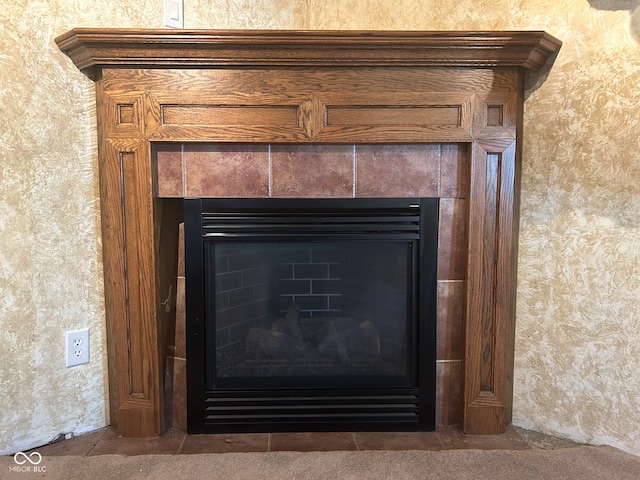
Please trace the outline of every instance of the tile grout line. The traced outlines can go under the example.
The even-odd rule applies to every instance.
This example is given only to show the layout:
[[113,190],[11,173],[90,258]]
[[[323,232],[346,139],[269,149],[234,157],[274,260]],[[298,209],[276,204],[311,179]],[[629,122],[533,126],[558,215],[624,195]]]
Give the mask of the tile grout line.
[[106,427],[103,432],[99,439],[95,442],[93,444],[90,449],[86,452],[85,457],[89,456],[89,455],[102,440],[110,427]]
[[272,436],[272,435],[270,432],[268,435],[267,450],[267,452],[271,452]]
[[441,435],[438,431],[438,430],[437,426],[436,429],[435,428],[434,433],[438,442],[441,446],[443,450],[452,450],[451,445],[447,446],[446,446],[441,437]]
[[441,167],[442,161],[442,143],[438,143],[438,170],[437,177],[438,181],[437,190],[438,198],[442,198],[442,165]]
[[360,447],[358,443],[357,439],[355,435],[355,432],[351,432],[352,437],[356,448],[356,451],[360,451]]
[[268,147],[268,197],[271,198],[273,194],[273,173],[272,156],[271,143],[269,143],[267,149]]
[[175,454],[177,455],[182,454],[184,446],[185,443],[187,438],[187,434],[185,433],[183,436],[183,438]]
[[353,178],[352,183],[353,183],[352,188],[352,197],[356,199],[357,193],[357,146],[355,143],[353,146],[353,155],[352,162],[353,168],[352,166],[353,171],[352,178]]
[[181,145],[181,155],[182,177],[182,187],[183,197],[187,196],[186,172],[185,157],[185,147],[183,142]]

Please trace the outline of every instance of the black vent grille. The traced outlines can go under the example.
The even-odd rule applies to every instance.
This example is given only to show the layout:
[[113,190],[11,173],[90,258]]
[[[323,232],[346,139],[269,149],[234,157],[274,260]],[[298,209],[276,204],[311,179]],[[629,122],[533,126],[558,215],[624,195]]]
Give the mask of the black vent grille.
[[323,391],[289,391],[265,392],[241,391],[209,392],[205,399],[205,424],[216,431],[236,431],[244,425],[250,426],[254,431],[259,424],[265,429],[304,429],[312,426],[316,429],[324,424],[328,425],[347,424],[352,428],[357,428],[359,424],[370,429],[374,423],[383,430],[392,425],[397,429],[399,424],[405,424],[406,429],[417,429],[419,420],[418,411],[418,389],[398,389],[373,392],[369,391],[340,391],[333,394]]
[[226,213],[222,212],[210,213],[202,212],[202,231],[204,237],[243,237],[260,235],[264,237],[286,235],[290,237],[314,237],[319,234],[331,236],[335,238],[347,238],[373,235],[378,239],[388,237],[405,240],[414,240],[419,238],[420,228],[420,218],[419,211],[408,211],[393,215],[375,214],[364,215],[355,213],[329,214],[319,214],[311,212],[285,214],[257,213]]

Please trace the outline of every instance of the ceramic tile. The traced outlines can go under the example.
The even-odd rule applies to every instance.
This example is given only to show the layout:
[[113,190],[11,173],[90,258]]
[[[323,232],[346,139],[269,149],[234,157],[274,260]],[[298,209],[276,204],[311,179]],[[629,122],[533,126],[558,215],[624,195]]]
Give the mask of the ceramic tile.
[[272,197],[306,197],[310,198],[327,197],[353,197],[353,147],[348,145],[275,145],[271,147],[272,169]]
[[505,434],[474,436],[464,434],[458,426],[439,426],[435,432],[347,432],[263,433],[188,435],[174,428],[161,437],[136,438],[118,437],[115,429],[106,427],[87,434],[34,449],[44,456],[63,456],[68,455],[81,456],[109,455],[200,454],[213,453],[283,451],[393,450],[397,451],[410,450],[473,449],[526,449],[531,448],[521,429],[509,425]]
[[440,197],[449,197],[466,198],[469,185],[469,177],[468,148],[466,144],[442,144],[442,149],[440,175],[440,183],[441,187],[440,192]]
[[532,449],[553,450],[565,448],[571,448],[579,446],[583,444],[564,438],[546,434],[539,432],[522,428],[521,427],[513,426],[513,428]]
[[103,437],[109,431],[109,426],[101,429],[82,435],[63,440],[36,448],[32,450],[43,456],[86,456]]
[[437,290],[437,360],[458,360],[464,358],[464,326],[463,321],[465,285],[463,281],[438,281]]
[[465,278],[466,260],[466,200],[460,199],[442,198],[440,202],[439,234],[438,243],[438,280],[462,280]]
[[271,436],[271,451],[329,451],[346,450],[351,451],[356,450],[356,446],[353,434],[349,432],[307,432],[299,433],[273,433]]
[[116,428],[109,428],[97,445],[89,452],[88,456],[105,455],[109,454],[130,456],[139,455],[164,454],[176,454],[182,444],[185,437],[185,433],[175,428],[172,428],[161,436],[151,437],[124,437],[118,436]]
[[460,360],[452,361],[438,361],[436,364],[436,425],[454,425],[462,423],[463,409],[463,362]]
[[255,434],[218,434],[196,435],[187,435],[183,446],[180,453],[185,454],[218,453],[239,452],[267,452],[269,443],[269,433],[257,433]]
[[173,403],[174,381],[174,357],[168,355],[165,359],[164,369],[163,396],[163,419],[165,427],[168,428],[172,427],[173,423]]
[[441,450],[442,446],[435,432],[356,432],[354,435],[358,450]]
[[193,197],[267,197],[269,193],[269,164],[268,147],[264,145],[235,144],[231,145],[209,144],[186,144],[184,156],[186,182],[186,195]]
[[157,193],[159,197],[184,197],[183,167],[182,144],[163,144],[157,147],[156,154],[156,183]]
[[492,450],[497,449],[520,450],[526,450],[531,448],[524,439],[516,430],[513,426],[507,426],[505,433],[500,435],[465,435],[458,427],[444,426],[437,428],[436,433],[443,447],[447,449],[473,449]]
[[178,226],[178,249],[177,258],[178,262],[177,271],[177,277],[185,277],[184,250],[184,223],[180,223]]
[[356,153],[357,169],[357,181],[356,196],[361,197],[438,197],[439,176],[440,144],[427,144],[425,145],[365,145],[357,146]]
[[186,368],[186,359],[169,357],[168,361],[171,361],[173,365],[171,382],[172,386],[171,399],[171,426],[186,431],[187,427],[187,384],[186,379],[187,375]]
[[173,340],[174,348],[173,355],[178,358],[186,359],[186,332],[185,287],[185,277],[178,277],[176,285],[175,331],[175,335]]

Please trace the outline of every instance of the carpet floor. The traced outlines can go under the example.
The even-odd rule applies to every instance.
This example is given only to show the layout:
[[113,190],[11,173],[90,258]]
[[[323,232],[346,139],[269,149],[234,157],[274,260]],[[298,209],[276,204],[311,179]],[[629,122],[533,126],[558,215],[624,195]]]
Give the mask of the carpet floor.
[[174,480],[223,479],[326,480],[343,479],[402,480],[406,479],[473,480],[485,479],[498,480],[558,479],[567,480],[636,480],[640,479],[640,458],[611,447],[579,446],[554,450],[510,450],[378,451],[283,452],[123,456],[119,455],[83,456],[43,456],[37,466],[20,457],[23,464],[19,466],[11,456],[0,457],[0,479],[94,480],[110,479],[119,480],[133,479]]

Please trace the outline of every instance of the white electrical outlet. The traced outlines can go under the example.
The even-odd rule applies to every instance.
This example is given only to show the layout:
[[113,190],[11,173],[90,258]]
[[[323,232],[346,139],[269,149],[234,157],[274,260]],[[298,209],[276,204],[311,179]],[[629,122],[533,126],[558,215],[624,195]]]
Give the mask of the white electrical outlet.
[[164,0],[164,20],[165,26],[175,28],[184,28],[184,13],[183,0]]
[[70,367],[83,364],[89,363],[90,353],[89,328],[79,330],[66,332],[66,367]]

